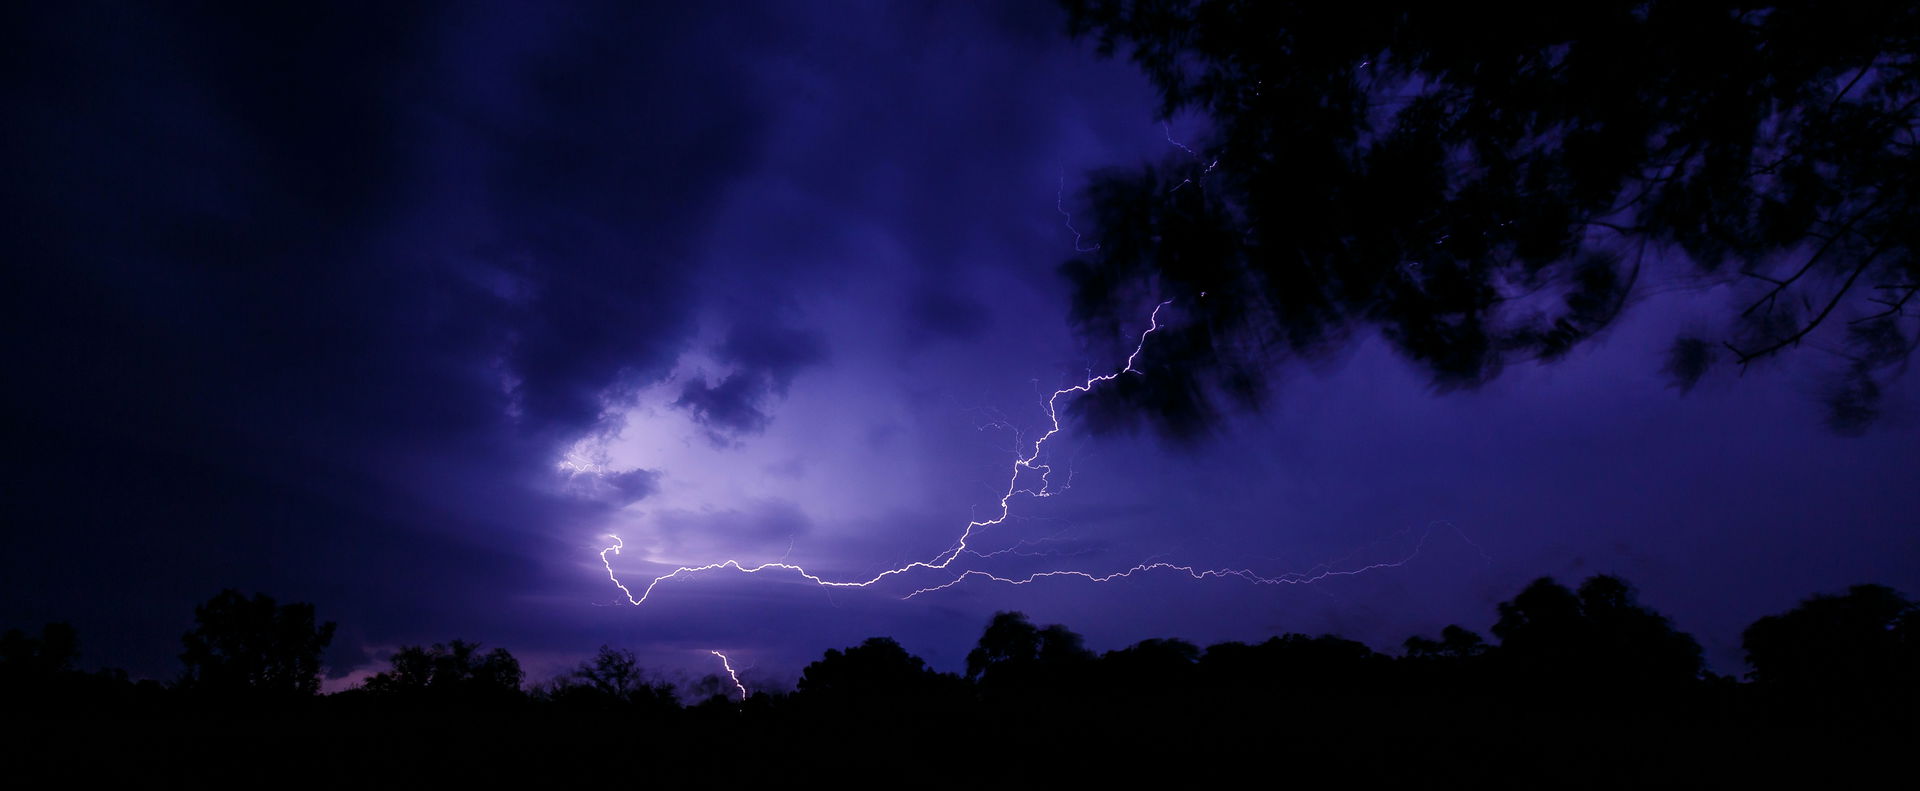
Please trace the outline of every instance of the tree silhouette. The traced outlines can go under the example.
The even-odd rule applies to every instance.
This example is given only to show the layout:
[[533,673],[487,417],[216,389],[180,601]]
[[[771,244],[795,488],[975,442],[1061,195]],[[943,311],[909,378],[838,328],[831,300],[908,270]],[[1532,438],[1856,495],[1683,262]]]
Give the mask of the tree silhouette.
[[[1700,647],[1614,577],[1596,575],[1573,590],[1542,577],[1500,605],[1494,647],[1459,625],[1406,641],[1407,655],[1395,659],[1337,635],[1284,634],[1258,643],[1225,642],[1201,650],[1180,639],[1149,639],[1096,656],[1064,625],[1037,627],[1018,611],[994,614],[967,660],[968,677],[938,672],[890,638],[875,637],[807,665],[794,692],[758,691],[744,704],[727,692],[684,707],[626,651],[607,646],[527,697],[520,694],[521,668],[508,652],[461,640],[396,652],[391,668],[356,688],[287,710],[264,729],[259,718],[193,717],[228,701],[211,695],[177,694],[117,671],[78,672],[72,629],[54,624],[36,637],[15,629],[0,638],[0,699],[25,734],[14,752],[62,770],[98,756],[100,734],[89,715],[153,717],[182,726],[157,729],[116,749],[142,776],[191,771],[237,777],[269,776],[323,748],[330,771],[352,777],[441,778],[480,771],[488,778],[630,780],[635,756],[655,777],[766,780],[857,768],[878,777],[966,781],[1060,777],[1135,780],[1142,767],[1231,765],[1253,755],[1288,768],[1289,779],[1356,783],[1584,786],[1693,777],[1729,781],[1772,780],[1784,769],[1902,771],[1916,725],[1915,650],[1920,608],[1889,588],[1865,584],[1756,621],[1745,633],[1752,682],[1700,673]],[[277,637],[231,640],[233,634],[277,631],[277,616],[302,607],[228,593],[200,608],[201,638],[213,646],[268,645]],[[239,674],[206,672],[204,685]]]
[[1094,659],[1094,655],[1084,647],[1084,638],[1058,623],[1037,629],[1023,612],[1003,611],[995,614],[974,648],[968,654],[966,660],[966,677],[987,686],[1021,694],[1031,694],[1035,688],[1058,684],[1079,667]]
[[1402,644],[1409,658],[1465,659],[1483,654],[1488,648],[1481,636],[1457,625],[1449,625],[1442,630],[1441,639],[1437,641],[1419,636],[1410,637]]
[[1310,636],[1293,632],[1252,645],[1234,642],[1209,646],[1196,665],[1209,688],[1232,691],[1236,697],[1297,701],[1305,697],[1348,696],[1377,688],[1390,660],[1362,643],[1332,635]]
[[1013,610],[995,613],[975,646],[966,656],[966,678],[978,683],[983,694],[998,704],[1063,706],[1066,699],[1084,695],[1090,682],[1086,674],[1096,658],[1085,646],[1080,635],[1059,624],[1036,628],[1025,614]]
[[1787,613],[1761,618],[1744,631],[1743,642],[1753,681],[1797,692],[1826,692],[1847,695],[1897,695],[1910,701],[1920,677],[1920,608],[1893,589],[1878,585],[1857,585],[1841,596],[1815,595]]
[[524,674],[517,660],[502,647],[481,654],[480,644],[456,639],[446,644],[435,644],[428,648],[405,646],[391,658],[391,669],[368,678],[362,688],[370,694],[402,699],[432,699],[463,702],[499,702],[519,698]]
[[1106,694],[1124,700],[1174,702],[1188,694],[1195,678],[1195,666],[1201,655],[1200,649],[1192,643],[1178,639],[1154,638],[1140,641],[1123,649],[1106,652],[1101,656],[1098,669],[1100,685]]
[[594,657],[584,661],[572,671],[561,675],[545,685],[541,692],[548,699],[564,705],[591,708],[607,708],[628,707],[645,710],[665,710],[679,707],[673,685],[653,678],[641,668],[633,652],[602,645]]
[[892,638],[874,637],[844,651],[829,649],[822,658],[804,667],[796,688],[797,695],[811,701],[837,707],[860,708],[888,707],[899,708],[919,708],[949,702],[958,679],[929,669],[923,659],[909,653]]
[[195,609],[195,628],[183,636],[185,672],[181,686],[196,692],[213,696],[282,697],[311,696],[319,691],[321,658],[334,633],[335,623],[315,624],[313,605],[304,603],[277,604],[271,597],[257,593],[250,599],[228,588]]
[[1919,341],[1910,304],[1920,287],[1920,8],[1909,3],[1783,4],[1773,7],[1677,0],[1467,8],[1413,2],[1279,3],[1065,0],[1072,31],[1131,57],[1160,91],[1163,117],[1195,112],[1211,128],[1155,165],[1096,173],[1087,189],[1097,249],[1068,262],[1077,324],[1092,338],[1114,338],[1145,301],[1176,298],[1189,318],[1156,337],[1155,372],[1090,397],[1106,423],[1136,419],[1112,401],[1147,407],[1163,429],[1192,435],[1224,404],[1257,404],[1276,361],[1323,355],[1374,329],[1443,387],[1474,387],[1516,361],[1557,359],[1613,322],[1661,258],[1686,258],[1694,269],[1681,285],[1730,284],[1743,296],[1724,330],[1676,341],[1665,369],[1684,390],[1720,361],[1744,366],[1820,337],[1844,347],[1845,371],[1827,393],[1830,424],[1854,432],[1875,418],[1879,393]]
[[78,656],[77,631],[68,623],[50,623],[43,626],[39,637],[32,637],[18,629],[10,629],[0,636],[0,678],[13,679],[45,678],[72,671]]
[[1618,578],[1602,574],[1586,580],[1575,593],[1547,577],[1534,581],[1512,600],[1499,604],[1499,619],[1492,631],[1501,641],[1496,655],[1524,684],[1579,687],[1598,693],[1656,693],[1697,680],[1704,667],[1700,645],[1688,634],[1675,630],[1668,618],[1638,604],[1630,587]]

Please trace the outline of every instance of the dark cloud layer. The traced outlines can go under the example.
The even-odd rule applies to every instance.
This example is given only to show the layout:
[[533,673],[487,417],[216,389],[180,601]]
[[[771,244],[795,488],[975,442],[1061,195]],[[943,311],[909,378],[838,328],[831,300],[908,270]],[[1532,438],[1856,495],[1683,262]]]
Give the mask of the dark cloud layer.
[[827,357],[824,343],[816,333],[790,326],[750,322],[735,325],[714,352],[716,360],[731,369],[716,383],[698,377],[684,384],[675,405],[688,411],[716,443],[724,444],[739,437],[763,431],[770,419],[769,402],[785,396],[795,376],[804,368],[820,363]]
[[194,602],[229,584],[315,601],[377,639],[436,616],[465,621],[459,601],[538,588],[560,527],[651,492],[653,476],[636,470],[599,481],[607,496],[581,502],[551,488],[557,446],[594,427],[609,400],[665,375],[689,332],[687,243],[727,175],[751,163],[763,123],[726,67],[698,55],[728,20],[612,4],[232,6],[225,7],[21,6],[5,11],[8,178],[3,189],[9,253],[6,323],[10,476],[6,506],[5,621],[79,618],[85,635],[137,634],[151,646],[96,645],[96,658],[156,668]]

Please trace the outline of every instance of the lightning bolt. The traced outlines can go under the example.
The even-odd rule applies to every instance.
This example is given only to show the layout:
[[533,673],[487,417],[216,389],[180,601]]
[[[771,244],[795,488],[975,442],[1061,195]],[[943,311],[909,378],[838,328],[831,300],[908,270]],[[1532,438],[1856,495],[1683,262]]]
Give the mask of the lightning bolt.
[[[1188,184],[1194,184],[1198,188],[1202,188],[1198,180],[1202,180],[1218,167],[1220,160],[1216,158],[1205,164],[1204,168],[1195,176],[1183,178],[1181,183],[1168,190],[1168,194],[1175,192]],[[1162,121],[1163,134],[1167,142],[1187,153],[1196,163],[1205,161],[1201,155],[1192,148],[1176,139],[1171,134],[1170,123]]]
[[742,701],[746,700],[749,692],[739,679],[727,656],[722,652],[710,649],[709,653],[716,657],[721,661],[723,668],[731,681],[738,690]]
[[1076,252],[1083,253],[1098,251],[1101,247],[1097,242],[1090,247],[1083,246],[1083,234],[1072,225],[1072,214],[1064,208],[1064,168],[1060,172],[1056,197],[1056,211],[1064,217],[1064,225],[1074,236],[1074,248]]
[[[1062,430],[1059,412],[1061,398],[1090,392],[1095,387],[1129,373],[1145,375],[1135,367],[1150,335],[1162,328],[1158,316],[1173,300],[1167,300],[1155,306],[1149,317],[1149,327],[1141,333],[1135,348],[1122,368],[1114,372],[1089,377],[1082,383],[1054,391],[1044,402],[1050,427],[1031,443],[1031,448],[1023,455],[1016,451],[1005,490],[998,499],[998,514],[990,519],[969,521],[953,544],[930,560],[917,561],[883,571],[865,580],[830,580],[808,571],[800,565],[778,561],[749,566],[733,559],[697,566],[682,566],[652,579],[637,597],[629,587],[620,581],[610,562],[609,554],[618,555],[625,546],[618,535],[609,535],[614,543],[598,553],[610,579],[633,606],[643,605],[661,583],[680,576],[729,569],[750,575],[771,570],[788,571],[822,587],[843,588],[869,587],[888,578],[918,569],[944,570],[969,550],[969,543],[976,531],[1004,523],[1011,515],[1011,501],[1016,495],[1026,494],[1039,498],[1052,497],[1051,466],[1038,461],[1046,443]],[[1038,472],[1041,483],[1039,488],[1021,488],[1018,483],[1023,471]]]
[[[886,569],[866,579],[828,579],[782,557],[776,561],[752,565],[729,559],[702,565],[677,567],[648,581],[638,594],[618,577],[608,556],[621,554],[625,543],[618,535],[608,535],[613,543],[598,552],[607,576],[633,607],[644,604],[667,580],[722,570],[753,574],[769,571],[785,571],[825,588],[865,588],[916,570],[945,571],[964,555],[986,560],[1005,555],[1026,557],[1059,556],[1058,552],[1021,552],[1027,541],[992,552],[975,551],[970,545],[977,533],[1012,519],[1011,501],[1020,494],[1044,499],[1066,489],[1071,480],[1056,487],[1051,466],[1040,461],[1046,443],[1062,431],[1060,419],[1061,399],[1087,393],[1128,373],[1144,375],[1136,366],[1152,334],[1161,329],[1159,315],[1173,300],[1157,303],[1125,364],[1111,373],[1090,375],[1080,384],[1055,390],[1043,400],[1048,428],[1031,442],[1017,438],[1006,487],[998,499],[998,515],[969,521],[949,547],[931,558]],[[974,578],[1010,585],[1024,585],[1052,577],[1072,577],[1102,584],[1148,572],[1176,572],[1197,580],[1237,578],[1256,585],[1299,585],[1401,566],[1416,558],[1432,533],[1431,525],[1411,551],[1397,560],[1373,562],[1349,568],[1336,568],[1337,563],[1323,563],[1305,571],[1266,576],[1245,568],[1210,568],[1149,560],[1124,570],[1107,573],[1065,569],[1044,570],[1021,576],[1004,576],[980,569],[963,568],[951,580],[908,592],[903,599],[943,590]],[[1195,176],[1183,180],[1174,190],[1203,178],[1219,166],[1219,158],[1207,163],[1198,152],[1173,137],[1169,123],[1162,122],[1167,141],[1204,166]],[[1075,252],[1085,253],[1100,250],[1098,243],[1087,247],[1064,205],[1064,174],[1062,170],[1056,195],[1056,209],[1075,238]],[[570,455],[560,467],[573,473],[601,471],[595,459]],[[1024,472],[1038,472],[1039,488],[1019,485]],[[727,669],[745,699],[746,692],[723,654],[713,651]]]
[[1046,543],[1060,541],[1063,533],[1036,539],[1021,539],[1012,546],[989,552],[981,552],[974,550],[966,550],[967,554],[982,559],[989,559],[1008,555],[1031,558],[1046,557],[1058,557],[1085,554],[1086,550],[1071,552],[1064,552],[1056,550],[1022,551],[1023,547],[1036,546]]

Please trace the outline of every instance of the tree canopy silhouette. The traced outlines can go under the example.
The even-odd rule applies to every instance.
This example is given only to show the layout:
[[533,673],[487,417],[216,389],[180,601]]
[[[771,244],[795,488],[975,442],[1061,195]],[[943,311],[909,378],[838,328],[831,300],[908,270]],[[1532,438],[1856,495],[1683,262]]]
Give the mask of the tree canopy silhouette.
[[679,706],[672,684],[654,678],[643,669],[632,651],[603,645],[593,657],[580,663],[573,671],[559,675],[539,691],[547,699],[564,705],[588,708],[607,708],[630,707],[645,710],[666,710]]
[[1495,655],[1524,683],[1579,687],[1610,694],[1624,691],[1658,693],[1698,679],[1704,667],[1700,645],[1692,636],[1676,630],[1666,617],[1639,604],[1631,588],[1618,577],[1598,575],[1583,582],[1576,593],[1548,578],[1537,579],[1510,601],[1499,604],[1499,618],[1492,630],[1501,642]]
[[312,696],[319,691],[321,658],[335,631],[334,622],[316,624],[313,604],[301,603],[277,604],[272,597],[257,593],[250,598],[228,588],[195,609],[195,628],[183,636],[185,673],[180,686],[197,692],[216,696],[277,697]]
[[1797,692],[1823,692],[1847,695],[1896,695],[1911,703],[1920,684],[1920,608],[1890,587],[1858,584],[1841,596],[1815,595],[1787,613],[1763,617],[1743,632],[1743,644],[1753,680]]
[[1403,647],[1408,657],[1417,658],[1462,659],[1480,655],[1487,650],[1487,646],[1480,635],[1457,625],[1449,625],[1443,628],[1440,640],[1435,640],[1420,636],[1413,636],[1404,641]]
[[[1664,368],[1684,390],[1716,364],[1747,365],[1819,338],[1841,348],[1845,370],[1825,395],[1833,428],[1856,432],[1876,418],[1879,393],[1920,340],[1910,305],[1920,286],[1920,59],[1920,7],[1907,2],[1755,5],[1674,0],[1471,7],[1411,2],[1283,3],[1064,0],[1072,31],[1137,62],[1160,92],[1163,117],[1198,113],[1211,128],[1154,165],[1096,173],[1087,188],[1094,250],[1064,265],[1074,287],[1074,320],[1092,338],[1113,338],[1148,299],[1177,298],[1190,319],[1156,335],[1155,371],[1088,400],[1148,407],[1161,428],[1190,436],[1226,405],[1257,405],[1278,361],[1321,356],[1374,329],[1444,388],[1477,386],[1518,360],[1555,360],[1611,324],[1662,257],[1689,260],[1688,285],[1731,284],[1740,298],[1724,328],[1675,341]],[[1130,422],[1136,410],[1108,403],[1096,419]]]
[[1086,667],[1096,656],[1085,648],[1082,636],[1058,624],[1036,628],[1024,613],[1004,610],[994,615],[976,645],[966,656],[966,677],[979,683],[986,694],[1002,699],[1023,698],[1071,691]]
[[50,623],[43,626],[39,637],[30,636],[19,629],[10,629],[0,636],[0,676],[7,679],[44,678],[73,670],[78,656],[78,644],[77,631],[68,623]]
[[368,678],[362,688],[370,694],[408,699],[432,698],[446,701],[493,702],[515,699],[520,696],[524,674],[517,660],[502,647],[482,653],[480,644],[456,639],[446,644],[435,644],[428,648],[406,645],[391,658],[391,669]]
[[[997,612],[966,659],[967,677],[937,671],[887,637],[828,652],[803,670],[796,690],[758,689],[746,701],[706,680],[680,691],[703,702],[681,707],[672,686],[643,672],[632,652],[606,646],[529,697],[520,693],[521,668],[508,652],[465,641],[400,650],[389,669],[357,688],[235,718],[226,698],[202,693],[211,679],[245,676],[207,673],[171,689],[109,669],[89,673],[75,669],[76,635],[65,625],[0,634],[0,707],[26,738],[15,752],[67,773],[100,755],[100,715],[168,724],[115,743],[116,757],[142,775],[263,777],[324,751],[328,770],[343,777],[442,778],[464,772],[552,783],[556,775],[629,782],[637,765],[653,776],[704,783],[715,778],[780,781],[801,773],[864,770],[876,777],[958,780],[1112,775],[1136,782],[1141,768],[1174,759],[1179,766],[1231,765],[1255,754],[1348,784],[1619,785],[1658,778],[1775,779],[1782,767],[1869,773],[1903,769],[1915,728],[1916,606],[1893,589],[1865,584],[1756,621],[1745,633],[1751,682],[1701,672],[1700,647],[1614,577],[1597,575],[1571,590],[1546,577],[1499,605],[1494,645],[1458,625],[1409,640],[1398,658],[1336,635],[1285,634],[1256,643],[1223,642],[1202,649],[1181,639],[1149,639],[1096,655],[1064,625],[1037,627],[1021,612]],[[312,619],[305,607],[227,592],[201,608],[202,640],[251,633],[255,647],[279,639],[259,635]]]
[[949,697],[959,679],[927,667],[923,659],[909,653],[892,638],[872,637],[857,646],[841,650],[829,649],[821,659],[805,666],[797,683],[797,694],[809,700],[834,707],[861,708],[886,707],[913,709],[939,704]]

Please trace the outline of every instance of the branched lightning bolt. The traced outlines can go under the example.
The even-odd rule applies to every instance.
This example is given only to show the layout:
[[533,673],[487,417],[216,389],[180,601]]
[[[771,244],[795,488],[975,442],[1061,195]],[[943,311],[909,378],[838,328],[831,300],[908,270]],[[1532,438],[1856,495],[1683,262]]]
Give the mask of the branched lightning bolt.
[[[976,530],[1001,524],[1011,516],[1010,502],[1016,495],[1025,494],[1040,498],[1052,496],[1050,466],[1038,461],[1047,442],[1061,431],[1059,402],[1062,397],[1090,392],[1097,385],[1114,380],[1127,373],[1142,374],[1135,366],[1150,335],[1161,328],[1157,318],[1171,300],[1157,304],[1149,316],[1149,327],[1140,334],[1138,343],[1122,368],[1114,372],[1088,377],[1083,383],[1054,391],[1044,402],[1050,427],[1031,443],[1031,449],[1024,456],[1016,452],[1006,489],[998,499],[999,514],[986,520],[971,520],[953,544],[930,560],[913,562],[883,571],[866,580],[830,580],[808,571],[800,565],[778,561],[747,566],[733,559],[697,566],[683,566],[651,580],[638,596],[619,580],[608,558],[608,553],[619,555],[625,544],[617,535],[610,535],[614,545],[602,549],[599,554],[609,577],[633,606],[643,605],[660,583],[682,575],[729,569],[750,574],[771,570],[789,571],[823,587],[868,587],[890,577],[918,569],[944,570],[969,549],[968,543]],[[1038,489],[1020,487],[1018,482],[1023,470],[1038,471],[1041,483]]]
[[724,669],[731,681],[738,690],[742,701],[747,700],[748,692],[738,677],[727,656],[718,650],[710,650],[709,653],[720,659]]
[[[824,588],[864,588],[915,570],[947,570],[963,555],[985,560],[1007,555],[1026,557],[1061,556],[1059,552],[1024,552],[1019,549],[1056,538],[1026,541],[989,553],[970,548],[977,531],[1002,524],[1012,518],[1010,502],[1017,494],[1048,498],[1066,489],[1071,480],[1057,485],[1051,478],[1053,467],[1039,461],[1047,442],[1062,431],[1059,412],[1061,398],[1082,394],[1129,373],[1145,375],[1135,367],[1151,335],[1160,329],[1159,315],[1171,300],[1156,304],[1149,316],[1149,325],[1119,371],[1095,376],[1090,373],[1082,383],[1053,391],[1043,401],[1049,427],[1035,439],[1027,440],[1005,420],[996,418],[989,425],[1013,428],[1016,438],[1007,486],[998,499],[998,513],[989,519],[971,519],[954,542],[930,559],[906,563],[880,572],[864,580],[830,580],[788,560],[792,547],[776,561],[747,566],[734,558],[703,565],[678,567],[649,581],[638,595],[618,578],[607,555],[620,555],[625,543],[616,535],[609,535],[613,543],[598,552],[608,577],[632,606],[643,605],[663,582],[682,576],[728,569],[749,575],[771,570],[787,571]],[[1073,577],[1103,584],[1144,572],[1167,571],[1182,573],[1195,580],[1238,578],[1257,585],[1298,585],[1401,566],[1417,557],[1433,531],[1431,524],[1410,552],[1397,560],[1373,562],[1341,569],[1345,561],[1326,562],[1306,571],[1267,576],[1245,568],[1207,568],[1149,559],[1128,569],[1102,574],[1081,570],[1053,569],[1020,576],[1005,576],[966,567],[944,583],[915,589],[902,598],[944,590],[972,578],[1020,586],[1051,577]],[[1203,167],[1196,175],[1185,179],[1170,192],[1191,183],[1196,185],[1220,165],[1219,158],[1206,162],[1198,152],[1173,137],[1170,126],[1163,121],[1164,137]],[[1064,171],[1060,173],[1055,207],[1074,236],[1076,253],[1099,251],[1100,245],[1086,246],[1064,204]],[[571,453],[561,468],[576,474],[583,472],[598,473],[603,467],[597,460]],[[747,693],[725,655],[714,650],[744,699]],[[1039,488],[1019,484],[1023,471],[1038,472]]]

